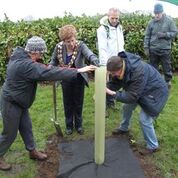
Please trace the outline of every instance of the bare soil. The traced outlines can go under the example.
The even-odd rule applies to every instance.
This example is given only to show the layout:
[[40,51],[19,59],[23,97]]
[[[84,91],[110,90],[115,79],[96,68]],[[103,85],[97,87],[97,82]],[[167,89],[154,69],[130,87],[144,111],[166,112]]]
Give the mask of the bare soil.
[[53,135],[51,136],[50,136],[47,142],[46,148],[45,150],[46,154],[47,152],[48,158],[46,161],[38,162],[38,176],[37,174],[36,178],[56,178],[57,176],[59,165],[59,152],[58,145],[60,141],[60,139],[57,135]]
[[[37,174],[36,178],[56,178],[57,176],[59,165],[59,158],[60,154],[59,152],[58,145],[60,142],[60,138],[56,135],[51,135],[47,142],[46,149],[47,150],[45,150],[48,155],[48,159],[46,161],[38,163],[38,176]],[[139,149],[140,149],[137,145],[133,144],[131,144],[131,147],[134,153],[140,162],[140,164],[144,171],[145,175],[146,178],[163,178],[162,174],[161,176],[161,172],[154,164],[152,158],[154,155],[144,156],[139,153]]]

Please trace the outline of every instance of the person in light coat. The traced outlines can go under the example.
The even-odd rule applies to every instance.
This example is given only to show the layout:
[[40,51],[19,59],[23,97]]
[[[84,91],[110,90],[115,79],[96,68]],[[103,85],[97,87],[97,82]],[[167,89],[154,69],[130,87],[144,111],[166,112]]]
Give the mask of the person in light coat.
[[116,8],[110,8],[107,16],[104,16],[100,21],[100,26],[97,30],[97,35],[98,45],[99,55],[100,65],[102,65],[106,66],[107,61],[111,56],[116,55],[120,52],[124,51],[124,37],[123,33],[122,26],[120,23],[119,18],[120,13],[118,9]]
[[[120,23],[119,19],[120,13],[119,9],[115,8],[110,8],[106,17],[105,15],[100,21],[100,26],[97,30],[97,36],[98,48],[99,54],[100,66],[106,66],[107,62],[107,61],[111,56],[115,56],[116,55],[120,52],[124,51],[124,38],[122,26]],[[106,98],[106,107],[109,108],[115,108],[114,105],[115,107],[114,101],[111,96],[107,95]],[[107,80],[109,80],[109,76],[107,73]]]

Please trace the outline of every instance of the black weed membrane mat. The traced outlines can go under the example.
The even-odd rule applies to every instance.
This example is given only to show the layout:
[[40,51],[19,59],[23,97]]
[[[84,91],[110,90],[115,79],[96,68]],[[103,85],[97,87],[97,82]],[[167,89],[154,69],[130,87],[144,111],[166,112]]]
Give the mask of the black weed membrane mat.
[[105,146],[105,160],[103,164],[99,165],[95,164],[94,157],[94,140],[82,140],[70,142],[64,142],[59,144],[60,160],[59,165],[59,169],[57,178],[145,178],[143,170],[141,168],[137,159],[134,155],[130,147],[127,139],[119,137],[117,138],[112,138],[106,139]]

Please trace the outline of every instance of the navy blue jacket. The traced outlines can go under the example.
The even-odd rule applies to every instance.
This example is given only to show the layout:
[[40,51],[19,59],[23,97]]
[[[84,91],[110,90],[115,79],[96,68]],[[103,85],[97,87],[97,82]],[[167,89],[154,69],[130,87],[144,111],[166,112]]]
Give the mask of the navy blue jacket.
[[14,51],[12,55],[8,64],[7,70],[7,74],[5,82],[3,85],[2,90],[2,97],[7,100],[11,102],[15,103],[24,108],[29,108],[32,104],[35,98],[36,93],[37,83],[39,81],[52,80],[50,81],[61,80],[72,80],[73,77],[77,77],[77,70],[75,69],[69,69],[57,67],[49,67],[46,65],[37,62],[33,62],[29,55],[28,54],[23,48],[19,47],[17,47]]
[[[124,77],[121,81],[117,77],[113,77],[109,83],[108,81],[108,88],[113,89],[111,90],[117,91],[115,96],[115,99],[121,102],[130,104],[133,103],[137,103],[141,106],[143,110],[151,116],[154,117],[158,116],[161,111],[166,103],[166,102],[168,98],[168,88],[166,83],[159,72],[153,67],[150,65],[142,61],[140,57],[136,55],[126,52],[121,54],[122,59],[123,57],[126,64],[126,67]],[[125,89],[124,90],[118,91],[121,88]]]

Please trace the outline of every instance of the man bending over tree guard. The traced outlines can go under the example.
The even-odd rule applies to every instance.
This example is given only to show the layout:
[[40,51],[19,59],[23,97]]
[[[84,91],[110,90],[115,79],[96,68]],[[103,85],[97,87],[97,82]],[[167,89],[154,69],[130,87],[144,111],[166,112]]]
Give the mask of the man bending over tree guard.
[[[144,62],[139,56],[125,52],[121,52],[118,56],[114,56],[109,59],[107,63],[107,71],[112,75],[111,81],[108,82],[107,94],[111,95],[118,101],[125,103],[123,106],[123,110],[122,121],[119,127],[112,132],[113,135],[117,135],[124,134],[128,133],[131,116],[133,111],[138,104],[141,108],[140,117],[140,125],[147,145],[146,149],[142,150],[141,154],[149,154],[158,151],[159,147],[158,141],[156,135],[153,124],[154,119],[156,119],[166,103],[168,96],[168,88],[166,83],[160,74],[155,68],[148,64]],[[118,90],[123,87],[123,90]]]

